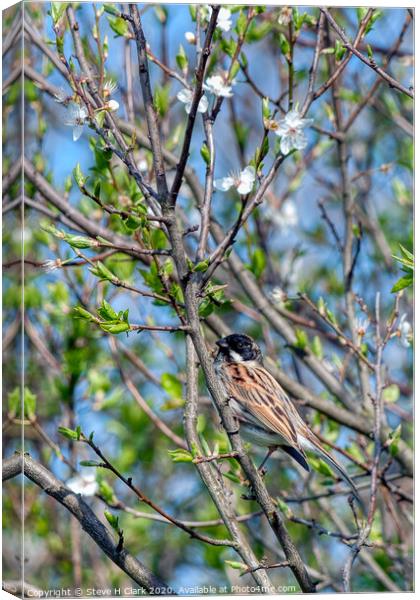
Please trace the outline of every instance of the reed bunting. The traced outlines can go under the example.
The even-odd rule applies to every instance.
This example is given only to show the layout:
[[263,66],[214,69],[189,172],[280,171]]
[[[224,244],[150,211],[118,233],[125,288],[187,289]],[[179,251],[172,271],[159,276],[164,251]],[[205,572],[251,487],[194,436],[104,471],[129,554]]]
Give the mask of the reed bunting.
[[323,448],[319,440],[303,420],[284,390],[263,366],[263,357],[260,349],[250,336],[239,334],[233,334],[216,341],[219,350],[215,358],[214,366],[230,401],[230,405],[240,425],[240,433],[245,440],[257,445],[270,448],[266,460],[275,449],[281,448],[302,466],[305,470],[309,471],[309,467],[304,451],[311,451],[327,462],[338,475],[348,483],[359,502],[363,506],[355,486],[343,467]]

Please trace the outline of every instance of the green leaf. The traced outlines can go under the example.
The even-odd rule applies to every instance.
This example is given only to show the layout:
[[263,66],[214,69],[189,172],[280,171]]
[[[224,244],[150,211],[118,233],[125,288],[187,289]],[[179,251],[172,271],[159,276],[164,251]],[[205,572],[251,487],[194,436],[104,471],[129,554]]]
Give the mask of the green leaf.
[[87,180],[87,177],[84,177],[82,172],[81,170],[80,163],[77,163],[76,167],[73,170],[73,175],[76,182],[79,187],[80,188],[84,187],[85,184]]
[[65,437],[72,440],[78,440],[78,432],[71,429],[65,427],[59,426],[58,428],[58,432]]
[[179,67],[182,71],[186,70],[188,67],[188,60],[184,47],[180,44],[179,48],[178,53],[176,56],[176,61]]
[[114,18],[108,17],[109,24],[111,28],[116,34],[117,35],[113,37],[126,36],[128,33],[128,22],[124,19],[120,17],[116,17]]
[[257,279],[259,279],[263,273],[265,269],[266,265],[266,259],[265,252],[261,248],[257,248],[253,253],[251,259],[251,270]]
[[24,406],[24,413],[27,418],[32,419],[35,417],[37,396],[30,391],[26,386],[24,389],[24,396],[23,400]]
[[101,261],[97,261],[94,266],[89,268],[89,270],[93,275],[97,277],[101,280],[105,280],[113,282],[114,281],[118,281],[118,279]]
[[283,55],[288,55],[290,52],[290,46],[289,42],[286,37],[283,33],[282,34],[281,32],[279,41],[280,49]]
[[383,398],[384,402],[388,404],[397,402],[400,396],[400,390],[397,384],[390,384],[392,385],[386,387],[383,391]]
[[322,343],[319,336],[317,335],[313,338],[312,343],[312,351],[315,356],[321,360],[322,360],[323,356],[323,348]]
[[111,3],[104,3],[103,6],[104,11],[112,15],[119,17],[121,13],[118,9],[115,4]]
[[335,58],[337,62],[341,61],[341,60],[346,52],[346,48],[343,45],[341,41],[337,39],[335,43]]
[[290,518],[293,514],[291,509],[283,499],[279,497],[276,498],[276,503],[281,512],[287,517],[285,518]]
[[240,562],[228,560],[224,560],[225,564],[236,570],[240,570],[244,571],[248,568],[246,564]]
[[104,299],[102,302],[101,306],[98,310],[98,314],[105,320],[112,321],[112,320],[116,320],[118,319],[118,315],[117,314],[110,304]]
[[213,303],[210,298],[207,297],[200,303],[199,308],[199,314],[200,318],[205,318],[209,316],[209,315],[213,313],[215,307]]
[[210,151],[206,143],[203,143],[202,147],[201,145],[200,153],[205,163],[208,165],[210,164],[210,159],[211,159],[210,155]]
[[162,249],[166,248],[167,244],[167,238],[165,234],[162,229],[158,228],[152,230],[150,238],[150,242],[153,249]]
[[101,329],[109,333],[113,334],[117,334],[125,332],[130,330],[130,325],[127,323],[100,323],[100,325]]
[[238,73],[240,69],[240,64],[238,60],[236,59],[235,59],[231,66],[230,70],[230,74],[229,77],[230,81],[235,78]]
[[269,102],[269,100],[266,96],[262,101],[262,113],[263,121],[266,119],[270,119],[271,115],[271,112]]
[[304,350],[307,348],[308,344],[308,338],[306,332],[300,329],[296,329],[296,341],[295,346],[299,349]]
[[51,2],[51,14],[54,24],[58,24],[57,23],[62,16],[63,16],[66,9],[68,3],[66,2]]
[[241,10],[236,23],[235,29],[239,36],[243,36],[245,33],[247,26],[247,17],[244,11],[242,10]]
[[193,271],[196,272],[206,272],[208,268],[209,264],[209,263],[208,259],[201,261],[194,266]]
[[189,451],[182,449],[177,449],[175,450],[168,450],[168,453],[171,457],[172,461],[176,463],[180,462],[185,463],[190,463],[193,461],[193,457]]
[[154,104],[156,109],[158,113],[161,117],[165,116],[169,108],[170,96],[170,84],[167,84],[163,86],[156,86],[154,96]]
[[406,248],[401,244],[399,244],[399,246],[402,252],[405,256],[407,260],[411,261],[411,262],[414,267],[414,255]]
[[20,388],[16,387],[13,391],[8,394],[8,412],[12,418],[16,416],[21,414],[21,399]]
[[104,515],[107,520],[113,529],[118,532],[119,530],[119,520],[118,516],[117,516],[106,510],[105,509],[104,514]]
[[71,246],[75,248],[82,249],[90,248],[98,246],[98,241],[81,236],[69,234],[65,234],[63,239]]
[[89,467],[101,467],[101,463],[97,462],[99,461],[89,460],[81,460],[83,461],[79,461],[80,466]]
[[183,388],[182,384],[176,376],[170,373],[163,373],[161,377],[161,384],[163,388],[166,392],[171,398],[183,398]]
[[110,503],[114,501],[114,493],[112,488],[108,483],[108,482],[104,480],[100,480],[98,483],[99,493],[104,499],[105,501]]
[[394,285],[391,290],[391,293],[395,293],[400,291],[413,285],[413,275],[411,274],[407,274],[407,275],[399,279]]
[[334,473],[330,466],[325,462],[321,459],[317,457],[307,457],[307,459],[310,465],[313,469],[321,474],[329,477],[334,476]]
[[233,482],[238,484],[242,482],[241,481],[239,477],[235,474],[230,471],[228,472],[223,472],[222,475]]
[[226,54],[232,58],[234,56],[236,49],[237,44],[234,39],[230,38],[230,40],[228,40],[224,38],[222,38],[220,42],[220,45],[222,49]]
[[76,314],[78,318],[84,319],[90,321],[96,321],[96,317],[93,315],[88,311],[81,306],[77,306],[73,308],[73,310]]
[[395,457],[398,453],[398,447],[401,436],[401,424],[399,424],[397,428],[392,432],[389,434],[388,445],[389,451],[392,457]]

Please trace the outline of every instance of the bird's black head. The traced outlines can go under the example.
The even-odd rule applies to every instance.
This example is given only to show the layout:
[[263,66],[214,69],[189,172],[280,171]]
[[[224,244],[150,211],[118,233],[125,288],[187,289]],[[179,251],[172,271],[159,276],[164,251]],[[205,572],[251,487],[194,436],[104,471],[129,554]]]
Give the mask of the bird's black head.
[[222,358],[227,361],[232,362],[255,361],[262,362],[262,355],[260,349],[253,339],[246,335],[242,334],[231,334],[217,341],[216,343],[219,348],[219,358]]

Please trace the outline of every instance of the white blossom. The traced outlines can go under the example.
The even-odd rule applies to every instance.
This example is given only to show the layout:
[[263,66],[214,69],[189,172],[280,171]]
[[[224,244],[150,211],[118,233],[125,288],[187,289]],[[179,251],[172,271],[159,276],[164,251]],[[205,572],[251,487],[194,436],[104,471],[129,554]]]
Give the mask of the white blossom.
[[85,107],[73,102],[68,106],[67,111],[67,115],[64,121],[65,125],[73,127],[73,141],[77,141],[83,133],[83,128],[88,116],[88,111]]
[[[229,32],[232,26],[232,21],[231,10],[225,7],[221,7],[217,18],[216,25],[219,28],[225,32]],[[203,6],[204,12],[204,18],[209,22],[213,9],[209,5]]]
[[278,127],[273,132],[281,138],[280,150],[284,156],[294,149],[301,150],[305,148],[307,144],[307,140],[303,132],[304,127],[308,126],[314,120],[302,118],[296,110],[290,110],[278,124]]
[[411,323],[407,321],[407,315],[408,314],[404,313],[401,318],[398,325],[399,337],[399,341],[401,345],[405,348],[409,348],[411,345],[413,337],[413,332]]
[[119,108],[119,103],[115,100],[111,100],[106,103],[106,107],[108,111],[112,112],[116,112]]
[[286,199],[282,204],[279,210],[272,206],[268,206],[265,215],[267,219],[277,227],[282,230],[290,229],[296,226],[298,222],[298,216],[295,203],[291,199]]
[[216,25],[223,31],[227,32],[231,29],[232,25],[231,11],[227,8],[221,7],[218,15]]
[[[185,104],[185,111],[189,114],[191,110],[193,98],[194,94],[192,90],[185,88],[178,92],[177,97],[178,100]],[[208,99],[204,94],[200,99],[197,110],[201,113],[206,113],[208,106]]]
[[192,44],[192,45],[196,43],[196,35],[192,32],[189,31],[185,32],[184,36],[187,42],[187,43]]
[[254,166],[247,166],[244,170],[237,174],[233,173],[223,178],[215,180],[214,185],[217,190],[225,192],[228,191],[231,187],[235,187],[237,191],[240,195],[245,195],[252,191],[256,176]]
[[[232,90],[232,86],[226,83],[224,79],[221,75],[214,75],[208,78],[203,86],[206,90],[219,97],[231,97],[233,94]],[[234,83],[232,80],[232,84]]]
[[75,493],[80,494],[84,496],[92,496],[96,494],[98,490],[98,485],[96,481],[95,473],[87,473],[78,475],[77,475],[66,482],[67,487]]

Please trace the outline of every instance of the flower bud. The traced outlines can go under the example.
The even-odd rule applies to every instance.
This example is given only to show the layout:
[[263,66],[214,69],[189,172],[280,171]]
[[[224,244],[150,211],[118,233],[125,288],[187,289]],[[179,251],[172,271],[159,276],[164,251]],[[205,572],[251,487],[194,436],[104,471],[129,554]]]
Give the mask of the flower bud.
[[118,110],[119,108],[119,103],[115,100],[110,100],[106,105],[106,107],[110,112],[114,112]]
[[196,37],[194,33],[189,31],[185,32],[185,38],[188,43],[193,45],[194,44],[196,43]]

